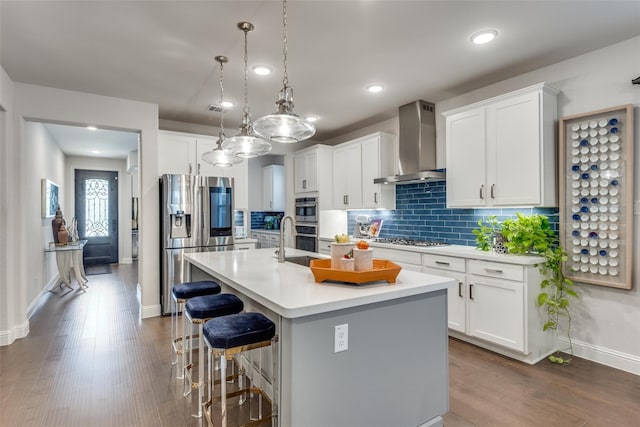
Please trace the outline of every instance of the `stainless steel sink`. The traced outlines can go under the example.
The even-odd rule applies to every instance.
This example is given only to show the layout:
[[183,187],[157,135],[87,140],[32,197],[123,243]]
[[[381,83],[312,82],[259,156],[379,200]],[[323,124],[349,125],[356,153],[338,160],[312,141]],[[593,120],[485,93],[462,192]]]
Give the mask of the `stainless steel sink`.
[[311,259],[312,260],[319,259],[321,258],[309,256],[292,256],[290,257],[285,257],[285,261],[308,267],[309,267]]

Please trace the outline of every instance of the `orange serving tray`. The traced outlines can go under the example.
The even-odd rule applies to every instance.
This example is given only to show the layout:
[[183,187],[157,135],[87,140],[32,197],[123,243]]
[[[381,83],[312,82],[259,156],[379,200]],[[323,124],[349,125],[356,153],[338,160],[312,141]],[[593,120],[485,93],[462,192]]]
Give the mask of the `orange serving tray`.
[[331,259],[318,259],[310,261],[310,268],[314,276],[317,283],[325,281],[333,281],[357,284],[361,284],[378,281],[386,281],[393,285],[402,267],[389,260],[377,259],[373,259],[373,269],[366,271],[350,271],[331,269]]

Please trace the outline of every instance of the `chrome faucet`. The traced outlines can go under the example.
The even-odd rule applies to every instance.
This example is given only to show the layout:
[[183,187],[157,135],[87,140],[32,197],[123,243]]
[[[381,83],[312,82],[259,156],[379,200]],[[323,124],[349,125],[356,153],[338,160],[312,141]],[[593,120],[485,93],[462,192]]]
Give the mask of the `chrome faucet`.
[[285,248],[284,237],[285,223],[288,218],[291,222],[291,226],[294,227],[295,223],[292,217],[287,215],[287,216],[283,217],[280,223],[280,234],[279,247],[277,251],[278,257],[278,263],[285,263]]

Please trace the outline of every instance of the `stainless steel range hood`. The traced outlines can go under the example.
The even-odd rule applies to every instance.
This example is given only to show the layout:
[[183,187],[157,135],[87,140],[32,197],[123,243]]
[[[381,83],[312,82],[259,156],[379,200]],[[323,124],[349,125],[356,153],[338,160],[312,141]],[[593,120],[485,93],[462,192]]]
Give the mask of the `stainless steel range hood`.
[[393,184],[407,184],[419,182],[440,181],[445,180],[447,174],[436,170],[436,142],[435,119],[435,104],[420,100],[399,107],[399,154],[398,175],[373,179],[374,183]]

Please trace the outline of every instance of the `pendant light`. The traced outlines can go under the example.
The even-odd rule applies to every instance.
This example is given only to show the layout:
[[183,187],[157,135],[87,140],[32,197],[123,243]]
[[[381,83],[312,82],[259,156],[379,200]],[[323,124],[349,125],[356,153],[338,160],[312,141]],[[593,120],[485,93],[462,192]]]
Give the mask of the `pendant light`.
[[293,113],[294,104],[293,101],[293,89],[288,85],[287,62],[287,1],[283,0],[283,19],[284,35],[283,44],[284,64],[283,87],[279,94],[278,99],[275,104],[277,112],[257,119],[253,126],[256,133],[264,138],[274,142],[285,143],[293,143],[307,139],[313,136],[316,130],[314,125]]
[[225,140],[222,145],[223,148],[231,151],[235,156],[243,158],[250,158],[260,156],[266,154],[271,151],[271,144],[267,141],[255,135],[253,130],[248,100],[248,64],[247,41],[247,34],[254,29],[254,25],[248,22],[239,22],[237,27],[244,32],[244,103],[243,116],[240,128],[240,134]]
[[216,56],[215,59],[220,65],[220,75],[219,79],[220,91],[220,99],[219,104],[221,111],[220,126],[219,137],[216,148],[210,151],[206,152],[202,155],[202,160],[216,167],[229,167],[242,162],[242,159],[233,155],[232,151],[223,149],[222,144],[225,139],[224,130],[224,114],[225,108],[222,107],[224,99],[223,76],[223,64],[228,62],[228,58],[224,56]]

